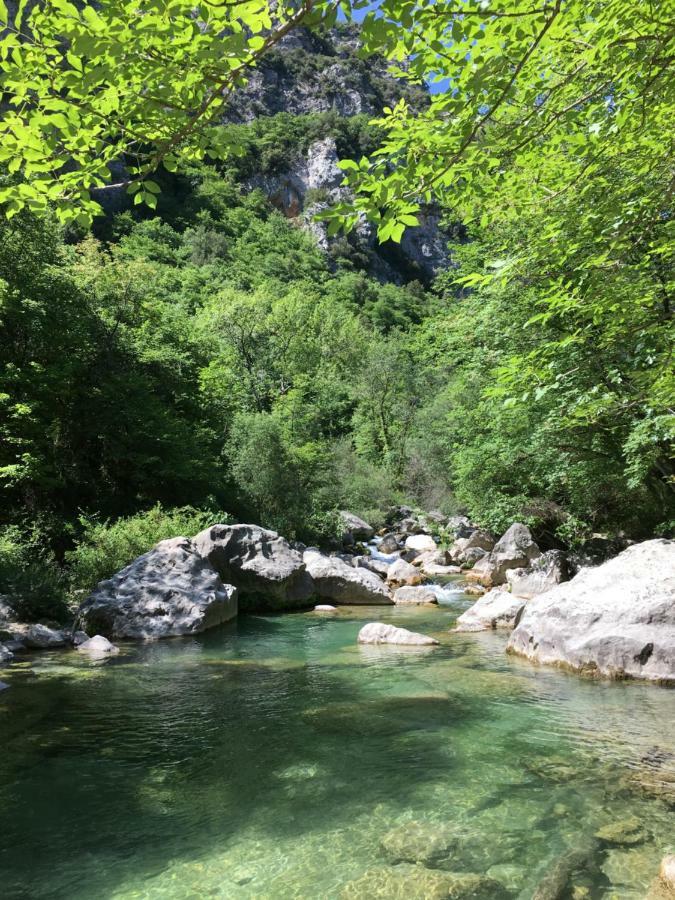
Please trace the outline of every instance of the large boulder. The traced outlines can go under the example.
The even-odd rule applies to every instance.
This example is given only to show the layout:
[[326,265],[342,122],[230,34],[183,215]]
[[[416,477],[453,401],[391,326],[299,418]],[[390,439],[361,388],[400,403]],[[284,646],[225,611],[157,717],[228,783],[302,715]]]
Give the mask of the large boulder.
[[431,637],[414,632],[385,623],[369,623],[360,630],[358,637],[358,643],[365,644],[387,644],[410,645],[438,645],[439,641]]
[[154,639],[201,632],[233,618],[237,613],[237,591],[232,585],[224,584],[210,563],[187,537],[164,540],[109,579],[102,581],[80,607],[78,620],[86,632],[111,638]]
[[196,549],[213,567],[224,582],[235,585],[239,592],[241,609],[283,609],[307,607],[311,598],[315,595],[313,582],[306,570],[302,553],[291,546],[288,541],[275,532],[256,525],[244,524],[230,525],[216,524],[199,533],[193,540]]
[[468,581],[476,581],[489,587],[506,583],[506,572],[511,569],[527,567],[541,553],[528,528],[520,523],[514,523],[504,534],[489,553],[477,562],[472,570],[466,576]]
[[500,588],[495,588],[482,596],[468,609],[458,617],[455,630],[459,632],[470,632],[501,628],[513,628],[517,618],[526,601]]
[[398,559],[388,567],[386,578],[388,585],[392,587],[399,587],[405,585],[413,586],[421,584],[425,579],[424,574],[416,567],[402,559]]
[[512,593],[525,599],[530,599],[569,579],[569,570],[565,555],[562,551],[550,550],[535,559],[529,569],[512,569],[505,574]]
[[353,567],[336,557],[327,556],[314,549],[309,549],[304,552],[304,564],[313,581],[315,597],[328,600],[344,605],[361,605],[365,604],[388,605],[392,604],[391,592],[376,574],[362,567]]
[[367,541],[373,538],[375,531],[368,523],[356,515],[348,511],[341,511],[339,515],[341,524],[344,531],[344,537],[349,536],[358,541]]
[[595,568],[582,569],[571,581],[561,584],[529,601],[508,645],[509,651],[541,663],[558,664],[577,670],[612,677],[630,677],[663,682],[675,682],[675,541],[657,539],[631,546],[613,559]]

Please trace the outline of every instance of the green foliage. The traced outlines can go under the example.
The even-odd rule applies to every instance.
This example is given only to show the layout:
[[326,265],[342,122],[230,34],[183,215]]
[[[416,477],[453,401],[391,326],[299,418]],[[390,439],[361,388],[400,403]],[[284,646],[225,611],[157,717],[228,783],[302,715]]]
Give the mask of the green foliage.
[[45,547],[38,529],[34,528],[27,533],[17,526],[8,526],[0,529],[0,594],[7,594],[18,617],[25,621],[49,620],[64,624],[69,619],[69,611],[66,599],[66,580],[63,572]]
[[0,6],[0,85],[10,104],[0,120],[0,160],[16,178],[0,188],[0,196],[9,217],[26,208],[37,212],[52,204],[61,222],[76,218],[86,224],[101,210],[91,193],[109,182],[114,165],[128,153],[126,188],[136,203],[155,208],[161,188],[154,175],[161,166],[170,171],[195,160],[236,154],[241,149],[212,124],[228,103],[230,92],[244,85],[246,73],[293,28],[301,24],[334,24],[338,7],[332,3],[201,3],[197,10],[188,0],[149,0],[141,6],[121,0],[103,0],[95,6],[74,4],[68,0],[52,0],[36,4],[21,3],[11,16],[5,3]]
[[119,519],[114,522],[100,520],[94,517],[80,517],[81,535],[75,549],[66,553],[70,589],[79,592],[88,592],[101,580],[109,577],[152,548],[157,542],[171,537],[182,536],[190,537],[216,522],[226,523],[230,520],[227,514],[217,509],[197,509],[189,507],[165,509],[158,503],[149,510]]

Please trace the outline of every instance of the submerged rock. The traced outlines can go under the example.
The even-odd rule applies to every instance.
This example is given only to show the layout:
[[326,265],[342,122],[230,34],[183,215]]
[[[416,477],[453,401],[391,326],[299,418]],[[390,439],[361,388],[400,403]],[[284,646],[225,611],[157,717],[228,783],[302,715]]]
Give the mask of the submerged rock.
[[501,628],[513,628],[519,612],[523,609],[525,602],[522,598],[515,597],[510,593],[499,588],[495,588],[482,596],[468,609],[458,617],[455,630],[459,632],[470,632]]
[[527,567],[536,558],[540,555],[540,551],[533,539],[529,529],[521,523],[514,523],[499,540],[491,551],[477,562],[472,570],[466,574],[467,580],[476,581],[488,587],[497,586],[506,582],[506,572],[511,569]]
[[581,570],[574,578],[529,601],[508,645],[509,651],[542,663],[561,664],[576,670],[612,677],[630,677],[663,682],[675,682],[675,541],[657,539],[632,546],[613,559],[595,568]]
[[456,873],[428,869],[422,866],[410,865],[372,867],[358,878],[345,884],[340,896],[344,900],[370,900],[370,898],[383,898],[383,900],[501,900],[505,895],[503,884],[487,876],[464,872]]
[[362,567],[352,567],[338,558],[326,556],[317,550],[310,549],[304,552],[304,560],[307,570],[313,581],[315,596],[344,605],[372,604],[379,605],[389,605],[393,603],[389,590],[377,575]]
[[232,585],[224,584],[211,565],[188,538],[178,537],[161,542],[109,579],[102,581],[80,608],[78,617],[87,632],[114,638],[153,639],[200,632],[229,620],[237,615],[237,590]]
[[629,818],[610,823],[598,829],[595,835],[603,844],[615,846],[631,846],[642,843],[647,839],[647,835],[643,827],[641,820],[636,817],[629,817]]
[[383,853],[393,863],[407,862],[424,865],[433,868],[447,862],[459,843],[459,836],[456,830],[433,823],[413,821],[395,827],[384,835],[380,845]]
[[394,593],[393,599],[396,605],[417,604],[434,604],[438,603],[436,595],[432,589],[424,586],[404,586],[397,589]]
[[385,623],[369,623],[360,630],[357,643],[372,644],[427,645],[436,645],[440,642],[430,637]]
[[120,652],[118,647],[111,643],[108,639],[101,635],[95,635],[95,636],[83,642],[77,647],[77,651],[88,654],[94,657],[98,656],[115,655]]
[[193,540],[196,549],[213,567],[224,582],[235,585],[239,591],[242,608],[269,608],[276,609],[299,608],[307,605],[314,592],[313,582],[307,572],[302,553],[292,547],[287,540],[275,532],[256,525],[241,524],[233,525],[216,524],[199,533]]

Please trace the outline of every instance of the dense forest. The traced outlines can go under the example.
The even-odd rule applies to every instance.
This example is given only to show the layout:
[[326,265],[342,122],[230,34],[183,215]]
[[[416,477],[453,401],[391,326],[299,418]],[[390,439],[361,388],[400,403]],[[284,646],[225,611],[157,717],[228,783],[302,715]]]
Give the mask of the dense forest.
[[[547,200],[545,226],[536,197],[503,216],[486,196],[478,216],[462,222],[462,205],[444,207],[447,262],[433,277],[413,265],[396,267],[397,245],[386,239],[377,252],[390,262],[379,268],[353,235],[337,235],[321,250],[310,222],[312,209],[326,210],[330,194],[320,189],[303,199],[310,216],[282,208],[255,180],[286,171],[323,139],[332,138],[341,158],[364,158],[375,151],[385,134],[367,113],[342,115],[331,111],[306,113],[257,108],[257,119],[219,126],[219,142],[238,151],[221,162],[195,161],[177,173],[159,170],[147,205],[109,198],[93,227],[26,207],[0,225],[0,468],[3,496],[0,524],[0,591],[20,595],[27,615],[61,614],[72,591],[83,591],[159,539],[226,516],[258,522],[305,542],[329,543],[337,534],[339,509],[349,508],[377,523],[393,502],[463,514],[498,532],[516,518],[530,525],[544,545],[578,547],[599,533],[637,538],[673,532],[671,271],[660,243],[672,224],[668,211],[642,211],[646,180],[631,158],[612,159],[585,191],[563,190]],[[330,58],[301,51],[271,57],[269,66],[311,81]],[[354,54],[347,59],[356,85],[370,70],[368,103],[391,102],[392,80]],[[626,231],[601,249],[589,208],[601,218],[622,205],[628,210]],[[406,86],[408,102],[425,109],[425,92]]]

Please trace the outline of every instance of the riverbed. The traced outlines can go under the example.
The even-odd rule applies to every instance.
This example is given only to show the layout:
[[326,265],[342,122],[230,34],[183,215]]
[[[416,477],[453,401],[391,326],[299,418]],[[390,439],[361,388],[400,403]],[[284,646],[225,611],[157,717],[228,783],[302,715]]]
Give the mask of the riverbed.
[[[675,691],[648,685],[587,680],[555,669],[539,668],[505,655],[505,634],[452,634],[453,621],[472,601],[451,585],[438,608],[346,607],[329,614],[250,615],[203,635],[142,645],[123,645],[121,655],[96,663],[73,652],[36,653],[0,673],[11,687],[0,695],[0,893],[5,900],[96,900],[100,898],[323,898],[391,896],[401,873],[421,884],[428,869],[489,875],[503,885],[509,897],[529,899],[570,850],[588,854],[586,873],[571,876],[582,897],[642,899],[664,853],[675,848]],[[434,635],[442,645],[429,648],[357,646],[357,632],[367,621],[384,621]]]

